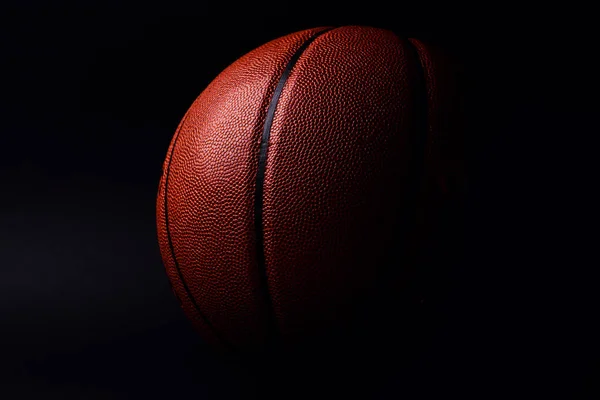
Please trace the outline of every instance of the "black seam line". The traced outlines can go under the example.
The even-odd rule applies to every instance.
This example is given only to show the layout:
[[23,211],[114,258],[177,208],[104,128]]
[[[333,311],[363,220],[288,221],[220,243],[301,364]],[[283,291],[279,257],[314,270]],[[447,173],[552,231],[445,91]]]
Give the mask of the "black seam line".
[[422,62],[419,50],[410,40],[404,39],[412,59],[415,60],[411,63],[414,67],[414,76],[412,77],[414,98],[413,127],[411,148],[412,150],[411,159],[409,163],[409,180],[407,183],[407,200],[404,219],[405,227],[404,234],[408,235],[412,230],[416,228],[417,218],[416,218],[419,194],[423,183],[425,167],[427,144],[429,133],[429,111],[428,86],[426,74],[426,70]]
[[[293,55],[286,66],[279,80],[268,108],[259,151],[258,167],[256,178],[255,201],[255,210],[254,208],[257,249],[258,267],[265,298],[269,310],[268,315],[268,328],[267,332],[271,339],[278,337],[278,330],[276,324],[273,306],[273,301],[269,290],[265,259],[264,247],[263,202],[264,184],[268,146],[273,120],[279,99],[284,87],[293,68],[302,54],[315,39],[335,28],[328,28],[318,32],[306,40]],[[271,343],[270,339],[267,343]]]
[[190,300],[195,308],[198,314],[204,322],[215,335],[222,344],[230,350],[235,350],[234,346],[223,337],[215,327],[211,324],[206,315],[201,312],[200,308],[192,294],[184,278],[175,254],[174,246],[172,240],[169,227],[168,208],[168,186],[171,164],[178,139],[188,116],[187,113],[183,120],[175,138],[169,156],[165,178],[164,199],[164,210],[166,231],[170,250],[175,266],[176,271],[183,286],[187,296]]

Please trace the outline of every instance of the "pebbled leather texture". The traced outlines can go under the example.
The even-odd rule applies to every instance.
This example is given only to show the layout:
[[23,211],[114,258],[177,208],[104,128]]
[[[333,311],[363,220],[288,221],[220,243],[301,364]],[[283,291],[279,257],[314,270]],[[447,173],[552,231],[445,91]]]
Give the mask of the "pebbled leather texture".
[[[423,213],[430,217],[429,208],[438,204],[427,197],[443,196],[437,188],[444,171],[445,150],[437,150],[438,131],[444,130],[443,101],[438,94],[436,61],[422,42],[403,40],[389,31],[369,27],[349,26],[328,30],[310,43],[293,66],[282,90],[272,122],[265,165],[262,205],[264,265],[267,281],[261,281],[254,213],[259,148],[268,108],[281,75],[292,56],[311,36],[327,28],[311,29],[276,39],[245,55],[222,72],[196,99],[179,125],[167,153],[157,199],[157,221],[159,245],[168,277],[183,309],[205,339],[217,346],[239,351],[261,350],[270,339],[271,328],[284,343],[291,344],[352,321],[358,308],[375,295],[386,269],[409,270],[408,261],[389,262],[388,254],[396,252],[398,231],[406,228],[402,210],[409,206],[411,161],[426,159],[430,166],[423,171],[423,184],[419,186]],[[414,135],[422,134],[421,125],[428,131],[426,154],[414,154]],[[426,86],[428,103],[427,113],[419,113],[416,108]],[[413,240],[426,240],[426,225]],[[418,84],[425,69],[426,85]],[[428,117],[429,121],[417,121],[418,116]],[[275,326],[270,328],[269,319],[274,318]]]
[[414,81],[409,78],[417,72],[407,53],[407,47],[391,32],[366,27],[343,27],[321,36],[307,49],[294,68],[282,93],[273,123],[265,180],[264,211],[266,265],[276,318],[283,335],[300,341],[303,335],[313,336],[323,329],[351,318],[353,308],[374,290],[379,257],[396,227],[394,215],[401,206],[411,154],[409,137],[413,130]]

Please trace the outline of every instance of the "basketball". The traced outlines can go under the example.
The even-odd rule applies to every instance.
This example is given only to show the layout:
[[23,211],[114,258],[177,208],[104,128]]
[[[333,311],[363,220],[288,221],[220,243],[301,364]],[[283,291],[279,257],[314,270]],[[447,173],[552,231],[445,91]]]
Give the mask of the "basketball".
[[427,241],[438,222],[440,212],[461,172],[460,133],[455,83],[450,73],[451,65],[435,50],[419,40],[402,38],[388,30],[363,26],[311,28],[273,40],[244,55],[220,73],[199,95],[182,119],[167,150],[157,197],[157,226],[159,247],[168,278],[185,314],[205,340],[218,348],[244,353],[276,347],[289,348],[356,323],[356,317],[368,308],[390,309],[389,301],[407,287],[427,254]]

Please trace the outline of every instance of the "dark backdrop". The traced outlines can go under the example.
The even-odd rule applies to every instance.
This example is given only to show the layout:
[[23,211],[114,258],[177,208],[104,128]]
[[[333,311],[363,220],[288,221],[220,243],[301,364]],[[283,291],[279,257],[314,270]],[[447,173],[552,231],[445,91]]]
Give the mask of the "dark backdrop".
[[[183,6],[170,2],[160,6],[87,1],[85,6],[65,3],[4,2],[2,14],[1,35],[2,90],[0,148],[0,390],[2,398],[145,398],[149,397],[250,398],[255,385],[241,372],[218,360],[195,335],[170,290],[157,247],[154,211],[157,185],[169,141],[181,117],[198,94],[225,67],[245,53],[267,41],[298,30],[323,25],[360,24],[392,29],[403,35],[420,38],[442,48],[463,66],[467,95],[468,164],[470,173],[466,223],[466,259],[452,274],[452,288],[431,313],[435,329],[421,358],[406,369],[369,384],[373,398],[414,398],[456,394],[476,394],[482,398],[564,392],[587,396],[596,387],[592,368],[597,362],[589,311],[592,292],[576,266],[586,265],[568,245],[577,231],[570,224],[585,201],[579,194],[575,208],[570,201],[592,159],[574,156],[571,144],[579,142],[584,149],[596,105],[585,97],[594,83],[591,66],[584,61],[586,35],[567,36],[543,16],[527,17],[513,10],[476,10],[459,6],[400,2],[394,7],[370,2],[329,9],[286,2],[277,5],[235,4]],[[295,385],[310,387],[311,381],[292,382],[279,398],[297,390]],[[569,18],[559,17],[578,25],[580,16]],[[355,379],[343,384],[353,388]]]

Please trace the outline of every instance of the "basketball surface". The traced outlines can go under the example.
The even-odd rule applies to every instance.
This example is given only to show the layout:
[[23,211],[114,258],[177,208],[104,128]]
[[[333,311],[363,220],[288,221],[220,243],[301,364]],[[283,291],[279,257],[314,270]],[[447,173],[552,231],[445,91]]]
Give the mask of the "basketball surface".
[[158,240],[166,272],[182,308],[204,339],[218,347],[238,352],[251,352],[275,346],[292,346],[332,330],[351,325],[363,304],[375,304],[382,291],[400,292],[423,257],[423,246],[436,223],[437,211],[445,200],[447,184],[459,173],[453,85],[441,58],[421,41],[401,38],[389,31],[370,27],[348,26],[335,28],[323,27],[294,33],[272,41],[248,53],[224,70],[197,98],[183,118],[169,146],[157,197]]

